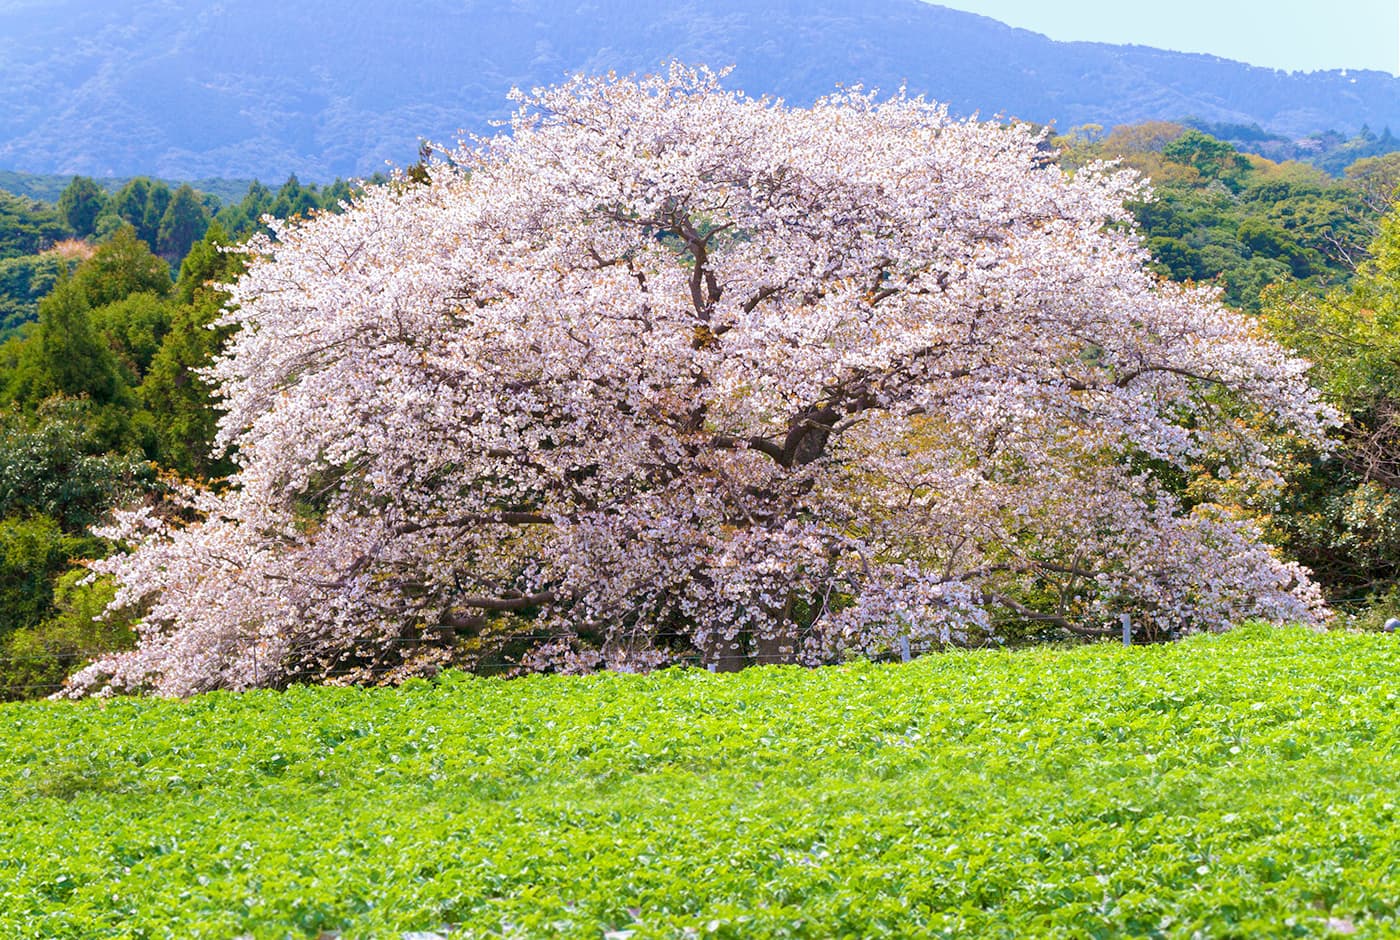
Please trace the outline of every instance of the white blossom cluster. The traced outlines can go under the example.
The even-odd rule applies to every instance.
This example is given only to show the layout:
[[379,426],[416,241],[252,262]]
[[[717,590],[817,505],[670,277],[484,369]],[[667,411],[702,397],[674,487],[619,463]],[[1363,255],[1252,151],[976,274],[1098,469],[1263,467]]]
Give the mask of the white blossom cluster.
[[255,244],[224,321],[239,329],[212,371],[225,408],[219,445],[236,447],[239,468],[226,490],[193,494],[183,514],[124,513],[114,530],[132,549],[97,565],[119,581],[117,604],[145,611],[139,649],[98,662],[73,679],[74,694],[109,689],[181,694],[307,679],[401,675],[511,641],[521,669],[650,668],[689,657],[722,669],[753,662],[819,662],[912,639],[940,645],[987,636],[1010,617],[1089,627],[1124,610],[1169,629],[1212,627],[1245,616],[1315,620],[1324,610],[1305,572],[1276,558],[1249,521],[1223,505],[1183,505],[1154,471],[1211,460],[1243,480],[1271,478],[1264,431],[1316,437],[1331,418],[1305,380],[1306,368],[1206,290],[1166,284],[1150,274],[1123,200],[1147,195],[1134,177],[1104,165],[1064,174],[1031,128],[954,120],[925,100],[842,92],[805,110],[724,90],[717,74],[677,66],[650,79],[582,78],[525,95],[508,134],[464,145],[428,167],[428,180],[372,187],[345,212],[286,224]]

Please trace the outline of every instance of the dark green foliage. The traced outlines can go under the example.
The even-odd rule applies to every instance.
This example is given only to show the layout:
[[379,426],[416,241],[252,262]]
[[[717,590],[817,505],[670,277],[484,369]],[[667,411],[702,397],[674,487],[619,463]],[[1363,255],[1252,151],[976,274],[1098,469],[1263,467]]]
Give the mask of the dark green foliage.
[[99,307],[122,299],[135,293],[148,292],[161,296],[167,295],[172,287],[169,265],[151,252],[148,244],[138,239],[136,231],[129,226],[122,226],[86,261],[75,272],[74,283],[91,307]]
[[[1305,179],[1272,179],[1266,174],[1250,180],[1240,197],[1244,213],[1279,231],[1281,249],[1302,258],[1309,276],[1348,273],[1365,257],[1368,243],[1374,234],[1379,215],[1348,185]],[[1256,255],[1269,252],[1266,246],[1255,251]]]
[[1155,199],[1134,207],[1141,230],[1160,273],[1174,280],[1219,284],[1229,305],[1251,312],[1258,312],[1261,292],[1271,284],[1290,279],[1309,281],[1318,290],[1347,281],[1374,231],[1376,212],[1355,186],[1331,180],[1313,168],[1294,163],[1277,164],[1258,157],[1246,157],[1226,143],[1195,130],[1159,123],[1120,128],[1103,140],[1061,139],[1069,165],[1076,166],[1095,158],[1120,158],[1152,179]]
[[287,180],[279,190],[269,211],[275,217],[284,219],[306,215],[309,211],[318,207],[318,202],[314,188],[303,187],[294,173]]
[[1246,124],[1223,122],[1208,122],[1195,119],[1185,119],[1184,124],[1210,137],[1237,145],[1244,142],[1257,144],[1268,143],[1282,144],[1291,142],[1290,138],[1264,130],[1258,123]]
[[155,485],[155,469],[145,460],[113,451],[101,429],[102,418],[93,402],[58,398],[45,402],[32,416],[12,411],[0,415],[0,518],[42,516],[54,519],[66,533],[81,533],[100,520],[113,504],[130,499]]
[[[7,556],[0,557],[0,697],[23,697],[59,681],[87,655],[131,644],[130,624],[96,625],[90,619],[102,604],[93,588],[77,585],[79,558],[104,555],[112,547],[83,535],[114,507],[159,489],[154,458],[183,475],[226,476],[232,464],[209,456],[216,414],[198,369],[207,365],[227,333],[209,329],[225,298],[214,286],[237,277],[243,255],[217,250],[231,241],[217,225],[207,231],[207,203],[191,187],[181,187],[162,203],[162,185],[139,179],[123,189],[105,211],[107,237],[81,265],[71,260],[90,248],[0,260],[0,325],[16,327],[37,315],[37,320],[0,343],[0,389],[10,409],[0,415],[0,524]],[[171,285],[170,269],[120,216],[164,204],[160,247],[183,260],[180,284]],[[292,180],[282,195],[302,206],[317,192]],[[80,179],[72,184],[73,203],[86,188]],[[348,196],[343,184],[327,195]]]
[[151,186],[150,180],[145,177],[136,177],[123,186],[111,199],[103,228],[99,229],[99,234],[109,234],[107,230],[114,231],[123,224],[131,226],[139,238],[144,220]]
[[187,185],[183,185],[173,194],[158,227],[156,246],[158,253],[169,262],[176,264],[183,258],[193,244],[203,236],[209,224],[209,214],[193,189]]
[[1287,231],[1267,220],[1252,217],[1243,219],[1237,231],[1237,238],[1252,257],[1261,257],[1281,262],[1295,277],[1306,278],[1313,273],[1312,259]]
[[1216,123],[1187,118],[1182,123],[1208,136],[1227,143],[1243,153],[1257,155],[1273,161],[1297,161],[1307,163],[1334,177],[1341,176],[1348,166],[1358,160],[1376,158],[1400,150],[1400,139],[1393,137],[1387,127],[1379,137],[1363,125],[1359,132],[1349,137],[1335,130],[1315,132],[1305,135],[1290,135],[1275,133],[1256,124]]
[[1312,161],[1318,166],[1334,176],[1342,175],[1346,168],[1357,160],[1382,156],[1400,150],[1400,141],[1395,138],[1387,126],[1378,137],[1364,125],[1358,135],[1337,146],[1330,148]]
[[0,191],[0,260],[37,254],[49,248],[52,244],[69,236],[70,232],[56,210],[48,205]]
[[1371,258],[1350,286],[1321,297],[1296,289],[1270,293],[1264,316],[1275,334],[1314,363],[1313,378],[1342,413],[1345,423],[1336,433],[1336,452],[1325,456],[1306,452],[1295,454],[1290,486],[1284,495],[1285,506],[1274,520],[1286,548],[1313,569],[1339,600],[1357,602],[1400,583],[1400,216],[1390,215],[1371,247]]
[[41,302],[37,329],[27,341],[17,371],[11,376],[7,394],[11,400],[32,406],[51,396],[89,397],[97,404],[110,404],[117,401],[124,390],[113,354],[102,341],[92,323],[86,296],[75,278],[62,283]]
[[[70,175],[44,174],[0,170],[0,189],[41,202],[56,204],[74,178]],[[203,178],[184,180],[201,194],[203,200],[212,200],[216,206],[242,197],[250,181],[246,179]],[[100,177],[92,180],[102,191],[105,199],[109,199],[130,182],[132,178],[112,177]],[[178,186],[182,181],[167,181],[168,186]]]
[[87,571],[73,568],[80,559],[104,556],[111,546],[87,533],[115,504],[127,502],[156,488],[155,469],[148,461],[114,452],[111,436],[102,429],[111,418],[90,401],[53,398],[31,415],[11,411],[0,417],[0,698],[13,698],[35,693],[36,681],[51,685],[79,663],[80,656],[130,645],[129,623],[98,625],[90,621],[98,611],[100,593],[76,583]]
[[[267,215],[283,218],[307,214],[314,210],[339,211],[341,202],[350,202],[358,188],[340,178],[320,189],[315,184],[303,185],[293,174],[275,194],[260,182],[252,183],[239,202],[229,201],[218,212],[215,217],[229,237],[240,238],[262,229],[262,216]],[[378,174],[368,182],[377,183],[386,181],[382,175]]]
[[171,189],[164,182],[146,177],[135,177],[124,186],[111,199],[97,226],[97,233],[101,236],[108,235],[124,224],[129,225],[134,229],[137,237],[149,246],[157,245],[161,221],[172,199]]
[[136,637],[131,619],[110,615],[98,619],[115,594],[109,579],[92,580],[86,569],[73,569],[59,576],[53,584],[50,614],[35,626],[18,628],[0,643],[0,700],[35,698],[61,686],[64,678],[96,653],[128,649],[134,646]]
[[32,321],[37,317],[39,301],[50,292],[62,277],[71,272],[74,263],[56,254],[24,256],[0,260],[0,337],[4,337],[22,325]]
[[149,188],[145,209],[140,224],[136,226],[140,239],[153,248],[158,247],[160,225],[173,198],[171,190],[163,181],[152,181]]
[[41,515],[29,517],[7,517],[0,520],[0,639],[19,628],[35,626],[48,613],[52,602],[52,580],[68,563],[72,547],[69,539],[55,520]]
[[1196,169],[1203,179],[1220,182],[1233,191],[1238,193],[1243,175],[1249,170],[1248,161],[1230,145],[1195,130],[1190,130],[1164,147],[1162,153],[1166,159]]
[[270,190],[260,182],[254,181],[249,186],[247,191],[241,200],[237,202],[229,201],[217,214],[216,219],[225,231],[235,235],[250,232],[259,227],[261,216],[269,212],[273,201],[273,196]]
[[[350,201],[355,195],[357,188],[341,178],[336,178],[332,183],[322,188],[318,195],[318,203],[321,208],[332,211],[337,211],[340,203]],[[385,181],[382,174],[376,174],[377,180],[371,180],[371,183]]]
[[227,458],[214,459],[210,454],[218,413],[212,402],[211,389],[196,370],[207,366],[228,335],[228,329],[210,329],[221,312],[226,296],[216,286],[232,281],[242,269],[243,255],[218,249],[229,242],[221,227],[216,222],[202,241],[194,246],[185,259],[176,291],[179,302],[169,330],[138,391],[141,402],[150,414],[157,438],[157,455],[162,464],[190,476],[210,477],[225,476],[233,469]]
[[162,298],[172,291],[167,263],[154,256],[126,225],[40,303],[38,323],[22,339],[0,348],[5,399],[31,410],[52,395],[87,399],[95,408],[88,418],[109,447],[124,451],[134,445],[148,451],[154,448],[154,430],[136,412],[132,389],[141,381],[172,319],[169,306]]
[[95,329],[115,356],[123,380],[129,387],[135,387],[146,373],[171,325],[173,304],[153,293],[143,292],[134,294],[91,311],[90,319]]
[[221,306],[227,296],[218,287],[234,282],[244,267],[244,254],[235,250],[223,250],[237,247],[237,242],[218,221],[214,221],[184,257],[175,287],[175,299],[182,304],[203,303]]
[[60,216],[74,235],[80,238],[89,238],[95,234],[97,220],[107,203],[107,195],[94,181],[86,177],[75,176],[72,181],[59,197],[56,208]]
[[[240,237],[262,228],[261,217],[269,214],[283,219],[321,209],[338,211],[340,202],[353,198],[355,188],[340,178],[323,189],[313,185],[302,185],[294,174],[274,193],[262,184],[254,180],[238,202],[229,195],[228,202],[191,184],[182,184],[172,192],[166,183],[146,177],[132,178],[108,199],[90,180],[76,177],[65,195],[76,188],[92,186],[104,202],[90,229],[100,239],[117,238],[123,226],[130,226],[136,239],[158,254],[173,267],[178,267],[189,247],[200,240],[212,219],[218,218],[225,231]],[[227,185],[221,188],[227,195]]]

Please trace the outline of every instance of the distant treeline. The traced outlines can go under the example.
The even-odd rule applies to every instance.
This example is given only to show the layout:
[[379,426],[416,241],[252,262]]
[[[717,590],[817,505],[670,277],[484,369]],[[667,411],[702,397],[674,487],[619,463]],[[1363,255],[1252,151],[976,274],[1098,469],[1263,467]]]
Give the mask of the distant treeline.
[[1348,166],[1360,159],[1383,156],[1400,150],[1400,142],[1386,126],[1378,135],[1364,124],[1358,134],[1349,138],[1337,131],[1329,131],[1299,139],[1294,139],[1265,130],[1257,124],[1214,123],[1195,119],[1184,119],[1182,125],[1230,144],[1242,153],[1259,155],[1275,161],[1297,161],[1309,163],[1335,177],[1342,176]]
[[37,316],[37,304],[76,263],[127,225],[138,239],[176,271],[193,245],[216,223],[228,239],[240,240],[259,228],[264,217],[288,218],[315,210],[337,211],[341,203],[353,196],[353,185],[341,179],[325,186],[300,183],[294,174],[275,190],[255,181],[245,184],[240,197],[225,199],[189,184],[172,185],[146,177],[132,178],[112,192],[90,177],[72,177],[50,202],[0,189],[0,337]]
[[[0,170],[0,190],[48,203],[55,203],[74,178],[73,174],[32,173],[12,170]],[[201,193],[216,197],[223,204],[240,201],[253,179],[208,178],[195,180],[158,180],[173,190],[185,182]],[[108,194],[114,194],[132,181],[133,177],[91,177]],[[155,177],[147,178],[156,182]]]

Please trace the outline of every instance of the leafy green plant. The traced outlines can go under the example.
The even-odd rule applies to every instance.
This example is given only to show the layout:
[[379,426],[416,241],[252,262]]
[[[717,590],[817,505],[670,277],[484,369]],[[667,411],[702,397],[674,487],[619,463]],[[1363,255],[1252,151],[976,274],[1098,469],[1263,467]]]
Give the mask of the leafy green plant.
[[130,699],[0,705],[0,934],[69,937],[400,937],[413,930],[468,937],[1193,937],[1395,936],[1400,905],[1400,719],[1395,637],[1250,627],[1169,646],[946,654],[902,666],[861,663],[819,670],[767,667],[725,676],[690,670],[498,681],[451,674],[394,689],[298,688],[282,693],[215,693],[184,701]]

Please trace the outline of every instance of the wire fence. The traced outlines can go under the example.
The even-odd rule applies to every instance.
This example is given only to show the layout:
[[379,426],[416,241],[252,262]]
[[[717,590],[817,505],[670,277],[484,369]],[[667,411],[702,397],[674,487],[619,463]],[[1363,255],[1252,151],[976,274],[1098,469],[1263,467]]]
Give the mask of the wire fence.
[[[6,683],[2,676],[15,674],[17,666],[39,669],[59,664],[69,676],[83,664],[133,651],[129,650],[37,651],[31,655],[0,655],[0,699],[40,698],[64,691],[68,682]],[[470,674],[485,677],[528,674],[534,670],[523,660],[496,659],[502,649],[518,645],[570,639],[568,635],[550,632],[488,634],[485,638],[492,646],[488,651],[459,651],[458,660],[441,665],[443,670],[460,669]],[[320,641],[313,639],[277,647],[272,653],[282,675],[288,675],[287,664],[292,664],[291,675],[295,677],[297,657],[312,657],[319,653],[329,657],[354,658],[354,648],[337,650]],[[330,668],[306,668],[307,681],[322,684],[349,677],[364,678],[366,685],[381,685],[374,675],[395,669],[394,663],[367,662]],[[441,643],[414,637],[364,638],[366,659],[373,653],[399,648],[427,653],[450,649]],[[791,665],[800,661],[795,652],[767,652],[760,648],[747,650],[722,659],[718,666],[738,660],[744,665]],[[888,650],[868,649],[861,658],[877,661],[901,661],[930,651],[930,643],[897,643]],[[636,638],[651,645],[673,641],[694,643],[693,631],[639,631]],[[692,647],[671,650],[676,656],[665,665],[706,666],[704,654]],[[251,651],[251,646],[230,653],[225,665]]]

